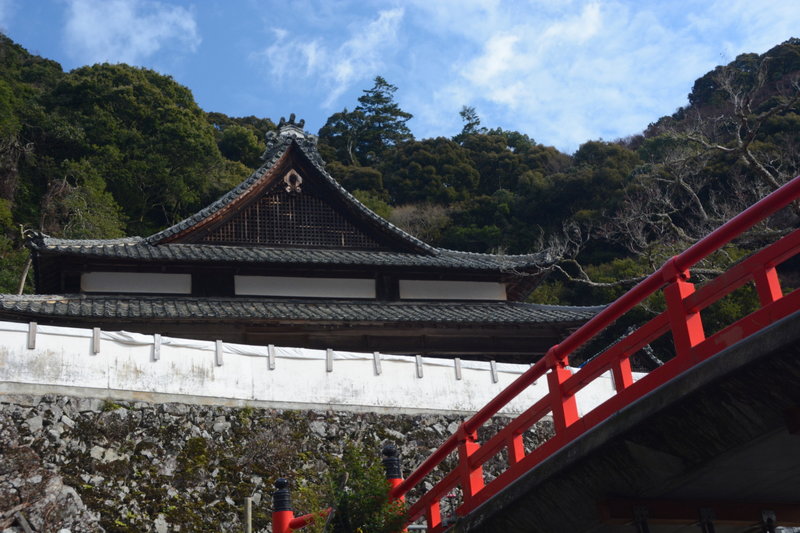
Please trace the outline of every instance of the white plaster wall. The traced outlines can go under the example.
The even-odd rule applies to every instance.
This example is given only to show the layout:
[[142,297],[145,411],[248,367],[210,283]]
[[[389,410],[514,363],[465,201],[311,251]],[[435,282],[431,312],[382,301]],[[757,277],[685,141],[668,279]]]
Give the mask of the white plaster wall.
[[148,273],[126,272],[90,272],[81,274],[81,292],[115,292],[138,293],[156,293],[187,294],[191,293],[191,274]]
[[432,299],[451,300],[455,299],[462,300],[507,300],[505,284],[497,282],[428,280],[400,280],[399,282],[399,293],[401,299]]
[[[469,413],[478,410],[527,369],[528,365],[497,363],[495,384],[489,362],[461,361],[462,379],[456,380],[455,363],[451,360],[422,357],[422,377],[418,376],[416,356],[380,355],[381,374],[377,374],[373,354],[332,351],[332,372],[327,372],[326,351],[274,346],[274,370],[269,369],[268,347],[222,343],[222,358],[218,360],[213,342],[161,337],[159,358],[155,358],[155,336],[123,332],[100,332],[100,352],[93,355],[91,329],[38,326],[34,349],[28,349],[28,324],[0,322],[0,383],[81,388],[96,391],[131,391],[169,396],[171,401],[182,396],[222,401],[236,400],[311,408],[372,408],[414,412],[422,410]],[[613,385],[609,375],[604,375],[577,394],[580,412],[585,413],[612,395]],[[506,407],[503,413],[520,413],[547,392],[546,379],[542,378]]]
[[370,279],[324,278],[272,276],[244,276],[234,275],[235,293],[239,295],[284,296],[304,297],[371,298],[376,298],[375,280]]

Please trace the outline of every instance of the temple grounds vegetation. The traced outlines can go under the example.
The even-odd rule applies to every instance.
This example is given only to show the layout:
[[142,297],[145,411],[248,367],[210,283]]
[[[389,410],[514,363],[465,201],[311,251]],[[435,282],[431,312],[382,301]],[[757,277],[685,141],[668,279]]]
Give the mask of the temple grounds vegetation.
[[[379,76],[351,108],[333,114],[319,132],[320,150],[333,176],[372,209],[434,245],[478,252],[523,253],[544,249],[556,258],[549,281],[535,292],[532,299],[541,303],[594,304],[610,301],[669,257],[800,171],[800,39],[791,39],[761,55],[747,53],[697,79],[689,94],[689,104],[626,139],[587,141],[572,155],[538,143],[527,133],[484,127],[474,107],[462,107],[463,131],[451,138],[415,139],[407,124],[412,117],[393,100],[397,88]],[[28,256],[22,247],[21,229],[37,229],[58,237],[101,238],[150,234],[196,211],[245,178],[260,162],[265,133],[277,127],[271,118],[232,117],[199,109],[190,90],[158,72],[124,65],[99,64],[64,72],[57,62],[33,55],[0,34],[0,292],[16,292]],[[796,224],[796,212],[767,224],[696,269],[696,276],[709,275],[762,244],[763,240]],[[750,306],[748,298],[730,304]]]

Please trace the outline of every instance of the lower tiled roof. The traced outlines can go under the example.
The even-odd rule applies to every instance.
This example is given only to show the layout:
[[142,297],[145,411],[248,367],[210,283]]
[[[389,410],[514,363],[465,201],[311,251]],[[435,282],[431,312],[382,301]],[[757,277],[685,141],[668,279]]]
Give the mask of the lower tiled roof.
[[518,302],[436,302],[414,301],[387,302],[344,300],[283,300],[267,298],[199,298],[184,296],[115,296],[93,295],[1,295],[0,300],[0,315],[4,318],[46,318],[117,320],[181,320],[290,321],[368,323],[425,323],[435,325],[458,325],[481,324],[510,325],[574,323],[586,321],[600,311],[603,307],[577,307],[530,304]]
[[552,263],[552,258],[545,252],[522,255],[496,255],[437,249],[432,255],[398,252],[331,249],[317,249],[229,246],[204,244],[172,244],[152,245],[144,239],[137,237],[109,240],[70,240],[41,236],[36,240],[32,240],[29,245],[40,254],[51,256],[143,261],[189,262],[202,262],[206,264],[232,263],[261,265],[266,264],[343,265],[366,266],[413,267],[434,267],[438,269],[459,269],[493,271],[540,270]]

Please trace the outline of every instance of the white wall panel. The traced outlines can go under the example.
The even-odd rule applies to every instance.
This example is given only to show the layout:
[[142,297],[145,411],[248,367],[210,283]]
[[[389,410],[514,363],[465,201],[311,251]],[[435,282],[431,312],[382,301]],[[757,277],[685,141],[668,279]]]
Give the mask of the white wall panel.
[[272,276],[238,276],[234,276],[236,295],[305,297],[336,298],[376,298],[375,279],[323,278]]
[[81,292],[130,293],[187,294],[191,294],[191,274],[148,273],[127,272],[88,272],[81,275]]
[[506,289],[504,283],[492,282],[463,281],[424,280],[399,280],[400,299],[461,300],[507,300]]

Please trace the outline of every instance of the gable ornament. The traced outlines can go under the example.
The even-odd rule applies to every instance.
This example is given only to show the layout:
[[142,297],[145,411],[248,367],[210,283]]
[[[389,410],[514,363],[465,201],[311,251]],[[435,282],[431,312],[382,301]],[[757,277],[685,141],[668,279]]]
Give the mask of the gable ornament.
[[302,192],[301,186],[303,181],[302,177],[294,170],[292,169],[283,177],[283,181],[286,185],[285,188],[286,192],[294,194]]

